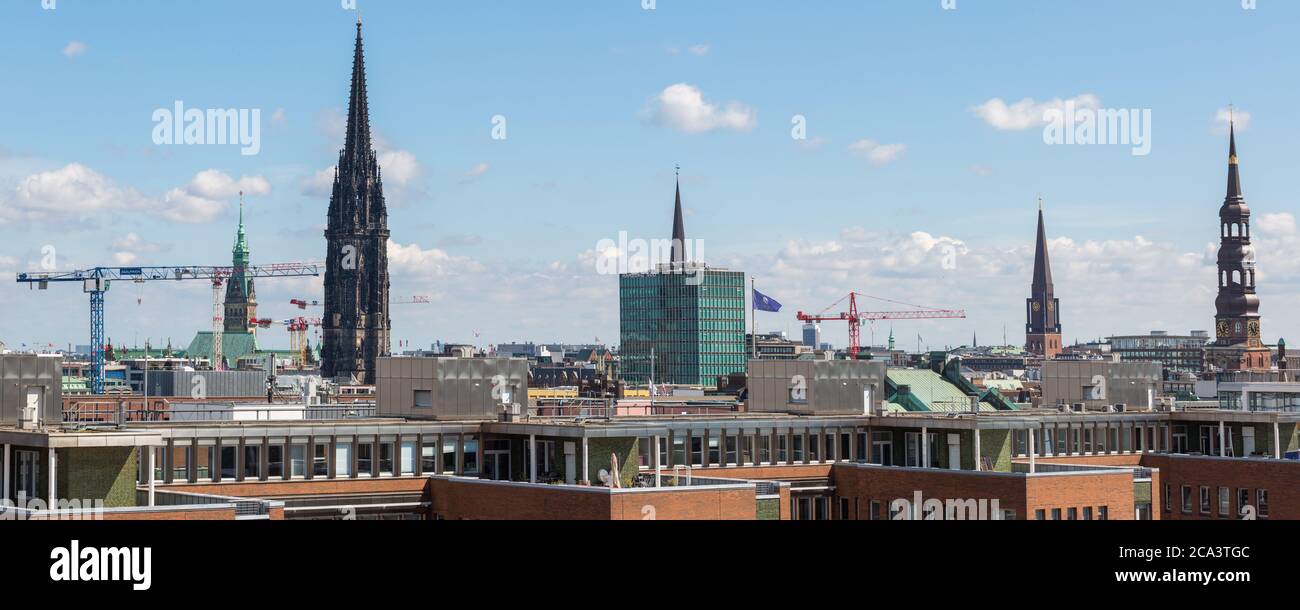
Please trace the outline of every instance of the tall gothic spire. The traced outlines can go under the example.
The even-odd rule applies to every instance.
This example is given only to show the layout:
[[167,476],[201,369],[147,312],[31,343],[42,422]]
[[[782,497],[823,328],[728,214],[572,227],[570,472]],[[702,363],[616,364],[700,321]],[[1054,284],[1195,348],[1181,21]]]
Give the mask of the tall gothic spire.
[[368,116],[368,108],[361,21],[358,17],[349,105],[345,146],[343,160],[353,165],[359,161],[366,159],[371,149],[371,140]]
[[680,180],[680,175],[678,173],[677,180],[671,255],[671,263],[674,265],[686,264],[685,243],[686,238],[684,226],[683,211],[681,199]]
[[1041,291],[1053,292],[1053,284],[1046,235],[1042,201],[1040,198],[1039,207],[1035,258],[1032,285],[1032,289],[1036,292]]

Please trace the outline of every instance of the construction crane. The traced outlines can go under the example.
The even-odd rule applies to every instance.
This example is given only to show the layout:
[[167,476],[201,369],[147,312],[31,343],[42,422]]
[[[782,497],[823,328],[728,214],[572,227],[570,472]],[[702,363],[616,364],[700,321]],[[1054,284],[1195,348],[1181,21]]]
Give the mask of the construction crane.
[[[390,300],[390,305],[431,304],[431,298],[427,296],[416,296],[408,298],[399,298],[394,300]],[[295,306],[301,310],[305,310],[309,307],[323,307],[322,303],[314,300],[310,301],[303,299],[291,299],[290,304]]]
[[321,318],[310,318],[298,317],[280,321],[287,328],[290,338],[290,349],[294,354],[295,363],[301,370],[307,362],[308,343],[307,334],[310,328],[322,326]]
[[[134,282],[204,280],[212,281],[214,289],[214,314],[213,319],[214,367],[219,365],[221,357],[221,333],[223,321],[220,287],[237,270],[231,267],[197,266],[165,266],[161,267],[98,267],[90,269],[62,272],[43,272],[19,273],[16,281],[47,290],[50,283],[82,282],[83,292],[89,295],[92,362],[91,371],[92,393],[103,394],[104,384],[104,348],[105,322],[104,297],[113,281],[122,280]],[[279,278],[321,276],[324,266],[323,262],[306,262],[248,266],[239,268],[248,278]]]
[[[948,310],[932,308],[852,292],[816,315],[812,315],[799,311],[796,317],[802,322],[848,321],[849,326],[850,350],[850,358],[857,360],[860,349],[860,326],[862,321],[894,320],[943,319],[966,319],[965,310]],[[890,311],[858,312],[857,296],[915,308],[907,311]],[[841,312],[836,315],[827,314],[846,300],[850,301],[848,312]]]

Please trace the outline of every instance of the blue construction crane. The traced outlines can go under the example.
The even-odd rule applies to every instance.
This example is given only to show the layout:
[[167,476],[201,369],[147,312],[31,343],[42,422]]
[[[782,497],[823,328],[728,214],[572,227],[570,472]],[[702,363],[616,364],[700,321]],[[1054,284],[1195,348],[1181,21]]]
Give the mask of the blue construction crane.
[[[105,326],[104,297],[113,280],[125,280],[135,283],[153,281],[210,280],[217,287],[237,270],[233,267],[193,266],[172,266],[168,267],[97,267],[92,269],[62,272],[43,272],[21,273],[16,277],[18,282],[36,286],[45,291],[51,283],[81,282],[90,299],[90,320],[92,363],[91,373],[92,391],[95,395],[103,394]],[[239,269],[249,278],[299,277],[320,276],[325,264],[317,262],[248,266]]]

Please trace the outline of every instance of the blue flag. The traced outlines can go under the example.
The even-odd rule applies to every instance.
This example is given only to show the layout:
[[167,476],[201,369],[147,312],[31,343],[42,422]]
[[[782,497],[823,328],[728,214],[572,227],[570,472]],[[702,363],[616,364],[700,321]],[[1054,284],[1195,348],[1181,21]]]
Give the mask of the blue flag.
[[754,289],[753,292],[753,307],[758,310],[769,312],[779,312],[782,306],[779,302],[765,295]]

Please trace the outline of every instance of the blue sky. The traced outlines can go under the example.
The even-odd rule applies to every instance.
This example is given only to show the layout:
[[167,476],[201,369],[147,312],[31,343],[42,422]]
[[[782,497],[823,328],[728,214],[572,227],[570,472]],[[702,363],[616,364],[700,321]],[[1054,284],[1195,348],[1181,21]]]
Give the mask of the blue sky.
[[[936,346],[1002,338],[1021,342],[1037,196],[1045,197],[1066,340],[1160,329],[1178,332],[1212,327],[1216,213],[1223,196],[1226,141],[1216,114],[1233,103],[1243,115],[1239,140],[1247,200],[1255,211],[1266,340],[1297,334],[1300,324],[1283,315],[1300,299],[1300,241],[1294,228],[1296,87],[1283,62],[1296,54],[1300,4],[1266,0],[1244,11],[1239,0],[1073,1],[956,0],[956,10],[943,10],[940,0],[823,1],[657,0],[655,10],[643,10],[640,0],[363,1],[371,115],[385,172],[394,245],[394,295],[433,295],[433,305],[394,308],[395,337],[421,346],[437,339],[491,343],[518,340],[617,341],[617,278],[594,272],[601,239],[665,237],[671,227],[672,165],[681,163],[688,236],[703,240],[706,261],[749,272],[789,313],[760,315],[759,330],[798,331],[794,310],[820,310],[850,290],[933,306],[967,308],[971,319],[900,324],[896,334]],[[43,245],[55,246],[59,269],[109,264],[228,264],[239,187],[249,191],[247,222],[254,263],[322,259],[326,194],[321,185],[341,146],[355,16],[337,0],[187,2],[58,0],[50,11],[38,0],[5,0],[0,45],[7,88],[0,111],[0,272],[38,269]],[[1030,107],[1073,98],[1097,100],[1100,107],[1152,110],[1152,154],[1140,158],[1121,146],[1047,146],[1040,126],[1018,129],[978,111],[996,100]],[[196,286],[114,286],[108,301],[108,335],[116,340],[185,343],[210,321],[210,291]],[[40,294],[0,282],[1,342],[86,343],[86,298],[71,286]],[[235,146],[157,146],[151,141],[153,111],[177,100],[196,108],[258,108],[262,113],[261,153],[244,157]],[[290,297],[319,298],[319,281],[259,285],[262,317],[288,318]],[[807,118],[808,140],[791,139],[791,118]],[[490,138],[495,115],[507,118],[508,139]],[[959,253],[955,270],[938,264],[948,250]],[[827,339],[843,344],[845,329],[827,327]],[[278,329],[264,343],[288,344]]]

